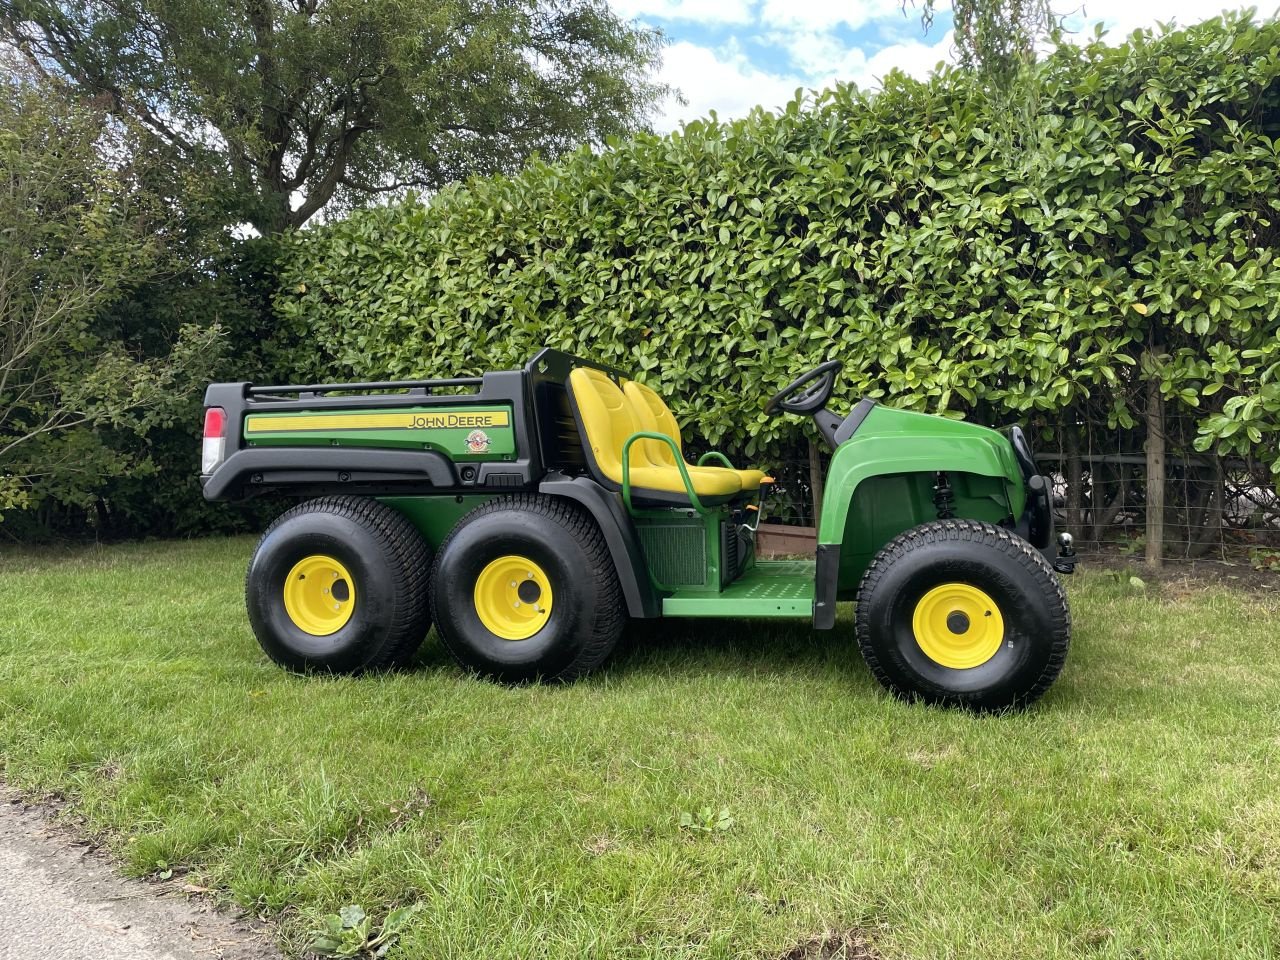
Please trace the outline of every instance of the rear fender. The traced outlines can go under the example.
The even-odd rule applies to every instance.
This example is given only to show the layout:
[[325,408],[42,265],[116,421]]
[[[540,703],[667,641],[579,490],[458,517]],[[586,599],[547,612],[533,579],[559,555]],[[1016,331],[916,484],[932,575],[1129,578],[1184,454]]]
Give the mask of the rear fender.
[[652,585],[642,549],[633,525],[622,504],[621,497],[586,477],[570,478],[552,471],[539,485],[539,492],[545,495],[564,497],[581,505],[591,514],[603,534],[627,604],[629,616],[636,618],[653,618],[661,615],[661,602]]

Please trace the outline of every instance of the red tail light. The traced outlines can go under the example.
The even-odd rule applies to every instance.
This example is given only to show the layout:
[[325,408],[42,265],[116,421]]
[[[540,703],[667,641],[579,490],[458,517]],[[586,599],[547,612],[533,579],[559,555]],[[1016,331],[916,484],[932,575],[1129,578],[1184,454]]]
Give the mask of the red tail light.
[[201,473],[206,475],[212,473],[225,457],[225,434],[226,418],[224,408],[210,407],[205,410],[202,450]]
[[215,407],[205,409],[204,427],[203,434],[204,438],[220,438],[224,436],[225,412],[222,408]]

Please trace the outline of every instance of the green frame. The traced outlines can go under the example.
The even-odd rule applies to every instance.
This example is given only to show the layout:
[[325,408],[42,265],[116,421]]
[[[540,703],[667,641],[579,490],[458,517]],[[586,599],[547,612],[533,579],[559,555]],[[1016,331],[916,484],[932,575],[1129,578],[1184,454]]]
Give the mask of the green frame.
[[718,459],[725,468],[731,469],[735,469],[725,454],[718,451],[710,451],[702,455],[697,462],[697,466],[701,466],[705,465],[706,461],[710,459]]
[[630,452],[633,445],[637,440],[646,439],[664,442],[672,450],[675,461],[685,487],[685,492],[694,510],[701,515],[706,516],[714,512],[711,508],[702,504],[694,489],[681,451],[673,439],[665,434],[651,431],[640,431],[631,435],[624,443],[622,451],[622,496],[628,512],[632,517],[643,515],[644,511],[637,511],[632,505],[630,482]]

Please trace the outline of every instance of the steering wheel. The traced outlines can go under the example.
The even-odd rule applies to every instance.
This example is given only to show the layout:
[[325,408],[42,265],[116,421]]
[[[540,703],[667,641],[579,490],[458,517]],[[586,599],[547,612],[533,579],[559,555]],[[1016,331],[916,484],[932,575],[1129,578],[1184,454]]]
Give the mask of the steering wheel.
[[842,362],[838,360],[829,360],[803,374],[770,398],[764,407],[765,413],[770,413],[779,408],[787,412],[798,414],[810,414],[823,407],[833,391],[837,372],[842,368]]

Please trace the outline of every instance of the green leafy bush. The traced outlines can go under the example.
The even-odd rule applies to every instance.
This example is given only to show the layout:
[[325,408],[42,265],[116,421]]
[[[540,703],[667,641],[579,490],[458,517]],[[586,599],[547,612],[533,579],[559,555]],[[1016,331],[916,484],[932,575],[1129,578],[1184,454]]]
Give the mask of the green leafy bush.
[[633,369],[672,397],[677,415],[712,442],[752,453],[793,439],[798,425],[761,413],[762,397],[824,357],[844,358],[843,395],[892,398],[893,403],[957,415],[1067,421],[1086,405],[1119,428],[1139,420],[1150,377],[1173,407],[1195,411],[1205,449],[1217,442],[1275,460],[1280,413],[1280,278],[1273,269],[1280,207],[1280,25],[1238,13],[1176,33],[1136,33],[1122,45],[1063,46],[1039,66],[1042,110],[1020,145],[990,134],[1000,119],[969,74],[948,69],[924,83],[893,73],[874,97],[844,85],[732,123],[696,122],[669,136],[643,135],[597,154],[583,150],[555,163],[535,162],[517,176],[478,180],[299,234],[288,251],[276,306],[285,335],[302,341],[294,373],[301,378],[458,374],[518,365],[542,345],[553,345]]

